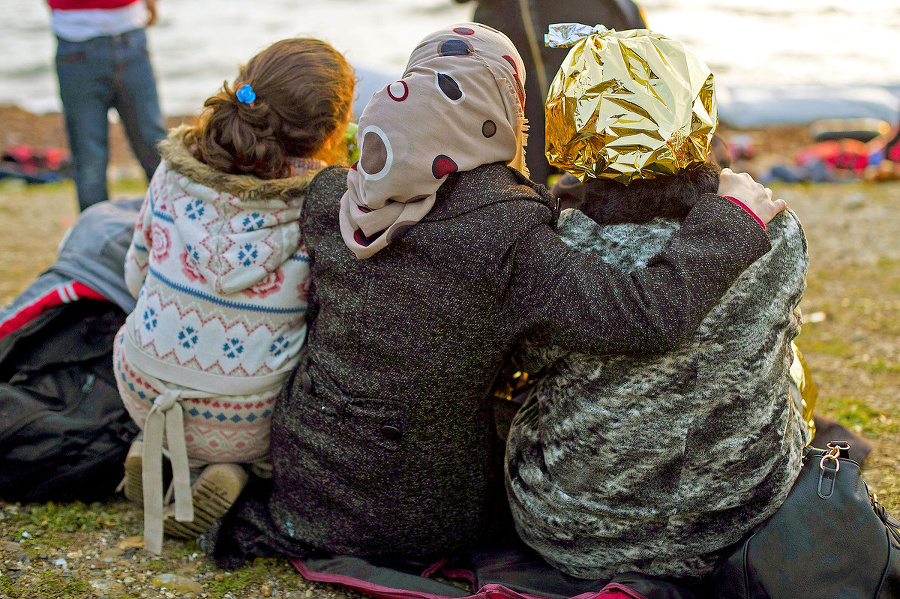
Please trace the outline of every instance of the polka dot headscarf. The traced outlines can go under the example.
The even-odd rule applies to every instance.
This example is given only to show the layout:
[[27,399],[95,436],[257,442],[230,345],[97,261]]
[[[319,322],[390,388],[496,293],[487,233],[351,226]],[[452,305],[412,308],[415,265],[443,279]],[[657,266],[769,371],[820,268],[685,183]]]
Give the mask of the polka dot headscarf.
[[494,29],[476,23],[464,23],[438,31],[426,37],[414,50],[402,78],[376,93],[359,118],[358,139],[361,157],[348,174],[348,190],[340,203],[340,227],[345,244],[360,258],[371,257],[420,221],[432,208],[437,190],[450,173],[468,171],[483,164],[503,162],[527,174],[524,162],[524,151],[526,123],[523,113],[525,73],[520,56],[507,37]]

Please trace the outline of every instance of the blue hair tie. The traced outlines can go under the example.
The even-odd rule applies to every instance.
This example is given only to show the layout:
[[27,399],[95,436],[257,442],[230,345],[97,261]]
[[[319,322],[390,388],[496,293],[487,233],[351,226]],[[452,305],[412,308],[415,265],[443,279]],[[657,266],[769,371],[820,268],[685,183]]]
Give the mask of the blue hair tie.
[[248,84],[244,84],[234,93],[239,101],[247,104],[251,104],[256,99],[256,95],[252,87]]

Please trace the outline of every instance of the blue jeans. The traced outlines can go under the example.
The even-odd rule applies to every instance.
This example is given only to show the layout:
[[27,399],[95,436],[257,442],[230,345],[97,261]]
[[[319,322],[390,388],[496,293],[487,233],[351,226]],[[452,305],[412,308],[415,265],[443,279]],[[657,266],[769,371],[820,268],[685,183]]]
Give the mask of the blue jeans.
[[145,30],[138,29],[114,36],[101,36],[77,43],[58,38],[56,66],[67,132],[71,149],[75,181],[80,209],[108,199],[107,170],[109,159],[109,133],[108,112],[111,107],[117,110],[133,151],[149,180],[159,164],[160,156],[156,146],[166,135],[158,99],[156,83],[149,57]]

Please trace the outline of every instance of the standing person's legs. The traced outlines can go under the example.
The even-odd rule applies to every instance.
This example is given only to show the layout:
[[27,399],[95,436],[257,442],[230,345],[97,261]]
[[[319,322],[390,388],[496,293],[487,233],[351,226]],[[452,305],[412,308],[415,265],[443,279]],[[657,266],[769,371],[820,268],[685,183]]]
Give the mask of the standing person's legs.
[[156,82],[147,47],[146,33],[144,29],[137,29],[113,38],[116,68],[114,80],[114,91],[113,104],[119,114],[131,147],[149,181],[159,164],[160,156],[157,144],[166,137],[166,133],[159,103]]
[[108,114],[112,93],[110,87],[112,68],[108,51],[110,38],[101,37],[81,42],[75,42],[59,39],[56,62],[60,93],[72,156],[79,206],[82,211],[91,205],[108,199],[107,182],[106,176],[109,156],[108,141]]

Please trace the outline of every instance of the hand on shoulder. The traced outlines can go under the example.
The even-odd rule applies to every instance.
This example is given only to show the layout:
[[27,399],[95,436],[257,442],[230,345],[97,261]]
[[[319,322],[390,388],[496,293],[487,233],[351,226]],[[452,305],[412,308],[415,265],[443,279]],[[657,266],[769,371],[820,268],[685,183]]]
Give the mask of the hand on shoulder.
[[720,174],[718,193],[719,195],[737,199],[748,210],[764,224],[768,223],[780,212],[786,209],[787,205],[783,199],[772,200],[772,190],[755,181],[748,173],[736,173],[726,167]]

